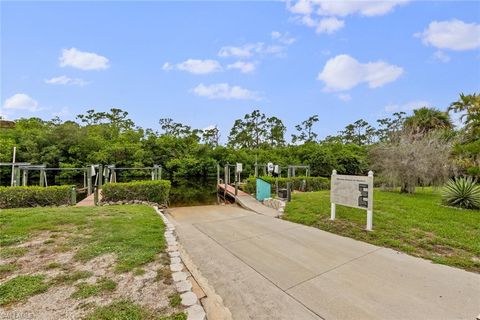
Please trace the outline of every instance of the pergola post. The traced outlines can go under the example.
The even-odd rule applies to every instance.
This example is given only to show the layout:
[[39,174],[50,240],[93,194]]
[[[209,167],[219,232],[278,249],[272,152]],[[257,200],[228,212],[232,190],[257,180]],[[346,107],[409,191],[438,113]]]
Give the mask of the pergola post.
[[87,181],[87,196],[91,195],[92,193],[92,178],[91,180],[92,174],[92,167],[90,166],[88,166],[86,171]]
[[42,187],[46,186],[45,185],[44,172],[45,171],[41,168],[39,172],[39,185]]
[[15,169],[15,186],[21,186],[21,180],[22,176],[21,174],[21,170],[19,166],[16,166]]
[[98,168],[98,188],[101,189],[103,185],[103,165],[100,164]]
[[27,186],[28,182],[28,169],[23,169],[22,176],[22,184],[23,186]]
[[74,187],[72,187],[71,192],[71,204],[73,207],[76,203],[76,188]]

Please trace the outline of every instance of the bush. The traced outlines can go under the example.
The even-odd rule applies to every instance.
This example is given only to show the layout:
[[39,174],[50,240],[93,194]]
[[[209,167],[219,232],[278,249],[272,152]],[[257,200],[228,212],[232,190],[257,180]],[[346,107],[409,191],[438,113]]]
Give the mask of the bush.
[[171,186],[170,181],[162,180],[157,180],[155,181],[137,181],[125,183],[110,183],[103,185],[102,191],[103,199],[102,201],[110,201],[114,202],[119,201],[126,201],[137,200],[153,202],[158,204],[165,205],[168,203],[169,194]]
[[[275,191],[276,181],[278,181],[278,188],[286,188],[288,182],[292,182],[294,190],[310,191],[328,190],[330,187],[330,179],[323,177],[305,177],[283,178],[278,178],[267,176],[265,176],[259,178],[271,184],[273,193]],[[248,177],[247,183],[245,187],[245,191],[249,193],[256,193],[256,177]],[[306,181],[305,189],[303,190],[303,181]]]
[[470,177],[466,178],[462,177],[461,178],[453,179],[447,182],[444,188],[443,193],[443,201],[448,205],[468,209],[480,209],[480,186],[476,184],[476,181]]
[[73,186],[54,186],[48,187],[29,186],[25,187],[0,187],[0,208],[6,209],[7,208],[35,207],[40,206],[49,206],[72,205],[71,201],[72,189]]

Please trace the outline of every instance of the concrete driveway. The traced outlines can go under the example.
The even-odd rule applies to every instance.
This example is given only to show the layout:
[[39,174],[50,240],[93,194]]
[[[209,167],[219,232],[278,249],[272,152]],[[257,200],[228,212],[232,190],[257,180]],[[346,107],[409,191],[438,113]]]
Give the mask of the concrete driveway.
[[202,275],[221,297],[235,319],[404,319],[450,319],[474,319],[480,314],[480,275],[433,263],[388,249],[353,240],[316,229],[261,215],[233,206],[205,206],[168,209],[177,227],[177,233],[180,243]]

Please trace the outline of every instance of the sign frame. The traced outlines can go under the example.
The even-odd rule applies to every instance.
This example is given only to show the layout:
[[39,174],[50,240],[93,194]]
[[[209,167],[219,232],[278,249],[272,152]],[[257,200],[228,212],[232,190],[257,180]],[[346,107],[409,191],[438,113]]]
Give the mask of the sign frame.
[[333,170],[331,177],[330,199],[331,205],[331,215],[330,220],[335,221],[336,207],[337,204],[355,208],[362,209],[367,211],[366,231],[372,231],[373,227],[373,178],[374,176],[373,171],[369,171],[367,176],[342,175],[338,175],[336,170]]

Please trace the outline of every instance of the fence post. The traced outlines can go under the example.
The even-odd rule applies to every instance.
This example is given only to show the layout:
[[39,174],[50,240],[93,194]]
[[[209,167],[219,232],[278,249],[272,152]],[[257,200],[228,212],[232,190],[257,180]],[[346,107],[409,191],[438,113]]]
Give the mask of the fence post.
[[43,187],[45,186],[44,173],[43,175],[44,171],[43,169],[40,169],[39,178],[39,184],[42,188]]
[[[367,209],[367,221],[366,230],[368,231],[372,231],[373,225],[373,208],[370,209],[372,210]],[[369,183],[370,181],[369,186],[370,184],[373,191],[373,171],[369,171],[368,173]],[[371,201],[373,201],[373,199],[369,199],[369,206],[371,206],[370,200]],[[374,192],[372,191],[371,191],[372,193]]]
[[225,166],[224,171],[224,201],[226,202],[227,187],[228,179],[228,162]]
[[97,187],[95,187],[94,190],[94,205],[97,206],[98,204],[99,196],[99,192]]
[[27,169],[23,169],[23,176],[22,181],[23,179],[22,184],[23,186],[27,186],[28,182],[28,171]]
[[76,203],[76,189],[77,188],[73,187],[71,189],[71,204],[73,207]]
[[235,186],[235,196],[239,195],[238,194],[238,176],[236,172],[235,175],[235,182],[234,180]]
[[98,188],[100,188],[101,189],[103,185],[103,165],[100,164],[98,170]]
[[[331,181],[331,183],[330,192],[332,198],[332,194],[334,179],[336,178],[337,172],[336,170],[332,170]],[[334,204],[332,201],[331,206],[331,215],[330,220],[335,220],[336,208],[335,202]]]
[[92,187],[91,170],[91,166],[88,166],[86,171],[87,187],[87,196],[91,195],[92,193]]
[[20,167],[17,166],[15,169],[16,173],[15,174],[15,185],[17,186],[21,186],[21,171]]

